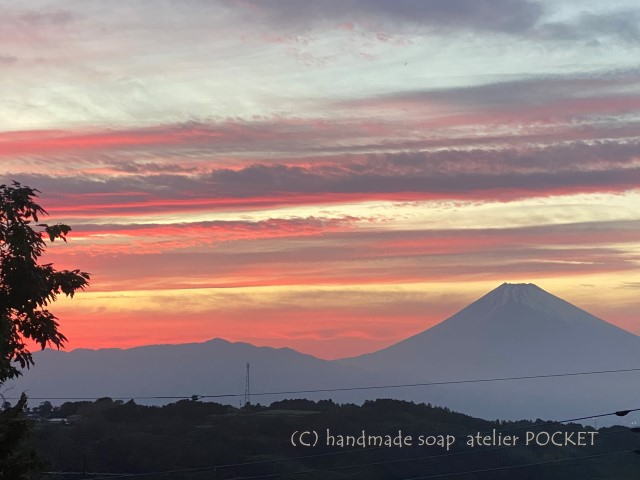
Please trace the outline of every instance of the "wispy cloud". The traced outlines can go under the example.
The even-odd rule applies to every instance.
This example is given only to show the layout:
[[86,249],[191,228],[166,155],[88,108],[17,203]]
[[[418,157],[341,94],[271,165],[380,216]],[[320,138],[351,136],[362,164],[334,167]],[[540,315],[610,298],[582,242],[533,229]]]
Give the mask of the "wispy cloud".
[[18,58],[12,55],[0,54],[0,64],[6,65],[10,65],[16,63],[18,60]]

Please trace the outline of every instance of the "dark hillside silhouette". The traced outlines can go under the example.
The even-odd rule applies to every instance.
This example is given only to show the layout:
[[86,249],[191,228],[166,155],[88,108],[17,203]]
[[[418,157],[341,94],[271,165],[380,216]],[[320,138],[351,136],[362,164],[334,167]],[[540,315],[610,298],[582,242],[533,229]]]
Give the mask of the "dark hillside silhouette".
[[[592,447],[529,447],[469,449],[465,444],[467,434],[497,430],[504,433],[555,431],[577,432],[586,428],[575,424],[564,425],[551,422],[494,422],[482,420],[428,405],[391,400],[367,402],[360,406],[323,401],[316,402],[300,399],[278,401],[269,406],[251,405],[239,408],[213,403],[185,400],[160,407],[141,406],[133,402],[119,402],[107,398],[92,402],[65,403],[40,420],[36,431],[38,447],[49,463],[49,469],[57,471],[72,471],[139,473],[186,469],[191,471],[145,477],[154,479],[169,478],[188,480],[241,478],[264,475],[286,478],[387,480],[539,462],[555,459],[564,461],[553,465],[493,472],[488,476],[468,478],[563,480],[569,478],[635,480],[640,469],[640,456],[630,453],[609,455],[609,453],[640,448],[640,436],[623,427],[600,429],[598,443]],[[315,448],[295,448],[290,443],[291,433],[300,429],[315,430],[322,434],[329,428],[333,434],[359,435],[364,428],[370,434],[395,435],[400,429],[406,435],[455,435],[458,440],[449,452],[439,447],[415,446],[402,448],[337,448],[321,443]],[[586,461],[569,461],[575,458],[601,454],[605,456]],[[236,465],[214,469],[213,465]],[[303,475],[287,475],[295,472],[307,472]]]

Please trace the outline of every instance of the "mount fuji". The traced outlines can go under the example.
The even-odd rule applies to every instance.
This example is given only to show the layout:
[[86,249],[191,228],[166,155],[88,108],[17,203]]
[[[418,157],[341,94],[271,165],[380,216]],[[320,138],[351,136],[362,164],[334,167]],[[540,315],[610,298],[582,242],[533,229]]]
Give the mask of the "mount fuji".
[[[332,361],[323,360],[288,349],[277,349],[215,339],[207,342],[177,345],[155,345],[128,349],[74,350],[70,352],[46,351],[35,354],[36,366],[16,382],[12,393],[25,390],[31,397],[178,396],[198,394],[239,393],[237,397],[217,398],[222,402],[236,403],[243,398],[245,363],[251,363],[251,387],[254,392],[275,392],[470,380],[640,368],[640,337],[605,322],[532,284],[503,284],[436,326],[379,351],[355,357]],[[266,403],[283,398],[332,398],[340,402],[357,402],[377,398],[394,398],[435,404],[480,417],[496,419],[537,418],[562,419],[639,407],[640,398],[640,372],[628,372],[502,381],[332,392],[256,396],[251,400]]]
[[526,375],[544,370],[550,371],[577,369],[612,369],[629,367],[629,361],[640,361],[640,337],[605,322],[532,284],[509,284],[505,283],[441,323],[429,329],[382,350],[343,361],[348,364],[360,366],[380,372],[387,370],[400,371],[417,364],[424,368],[437,365],[438,371],[447,376],[473,369],[476,373],[510,375],[519,374]]
[[[605,322],[532,284],[511,284],[505,283],[439,324],[429,329],[382,350],[357,357],[341,360],[342,364],[387,378],[394,378],[396,383],[438,382],[454,379],[481,379],[640,368],[640,337]],[[598,410],[624,409],[637,404],[640,397],[640,372],[603,374],[440,386],[397,392],[400,398],[411,399],[421,396],[435,403],[487,418],[509,418],[537,416],[551,418],[572,417],[577,412],[588,414]]]

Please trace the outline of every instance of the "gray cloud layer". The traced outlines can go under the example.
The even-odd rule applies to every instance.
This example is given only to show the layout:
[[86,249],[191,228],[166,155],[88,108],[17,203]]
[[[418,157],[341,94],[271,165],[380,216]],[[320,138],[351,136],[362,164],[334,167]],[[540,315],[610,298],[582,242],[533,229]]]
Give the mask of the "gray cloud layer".
[[487,109],[505,108],[522,110],[531,105],[553,105],[554,101],[572,99],[614,99],[619,95],[637,96],[636,92],[640,86],[640,69],[622,71],[604,71],[599,73],[535,76],[469,86],[399,92],[371,98],[343,101],[344,106],[363,106],[376,101],[401,102],[414,105],[418,102],[438,102]]
[[630,9],[603,14],[596,14],[585,11],[572,21],[564,23],[552,22],[540,26],[537,33],[542,37],[548,37],[552,39],[574,41],[589,37],[596,39],[601,36],[607,36],[616,37],[624,41],[632,43],[640,41],[640,10],[631,10]]
[[[559,145],[522,151],[517,149],[489,150],[452,150],[432,153],[418,152],[368,156],[355,158],[338,157],[329,162],[306,166],[271,164],[257,164],[235,169],[218,167],[198,174],[170,173],[161,170],[118,176],[74,176],[16,175],[17,179],[51,194],[117,193],[136,192],[164,199],[241,199],[251,205],[252,199],[263,197],[273,198],[273,203],[295,201],[299,195],[318,195],[353,194],[374,198],[382,194],[401,199],[414,194],[437,198],[505,199],[573,192],[615,192],[636,188],[640,183],[640,142],[599,142]],[[128,208],[125,202],[112,208],[124,211]],[[104,202],[113,201],[107,197]]]
[[546,39],[560,41],[590,40],[594,41],[603,36],[616,37],[624,41],[637,42],[640,38],[640,10],[628,9],[594,13],[576,8],[579,13],[572,18],[561,21],[545,21],[554,3],[545,5],[539,1],[531,0],[340,0],[304,1],[290,0],[251,0],[235,4],[249,11],[252,22],[258,19],[280,29],[306,30],[342,24],[356,23],[363,28],[379,29],[394,33],[419,33],[436,30],[445,34],[452,29],[493,32],[530,36],[539,40]]
[[542,14],[542,8],[538,3],[528,0],[393,0],[333,0],[311,1],[285,0],[262,0],[251,2],[253,12],[260,12],[266,20],[281,27],[297,27],[308,28],[314,25],[326,23],[342,23],[357,22],[372,23],[402,30],[408,28],[464,28],[514,33],[528,30],[534,26]]

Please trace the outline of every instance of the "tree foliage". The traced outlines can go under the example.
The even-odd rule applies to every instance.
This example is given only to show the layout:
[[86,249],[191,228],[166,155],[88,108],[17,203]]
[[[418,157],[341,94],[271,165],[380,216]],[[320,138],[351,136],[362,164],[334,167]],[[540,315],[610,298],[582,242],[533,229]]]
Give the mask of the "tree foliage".
[[30,423],[24,414],[27,401],[27,397],[23,394],[15,406],[4,409],[0,414],[0,480],[29,480],[31,474],[37,472],[42,465],[30,443]]
[[67,339],[59,330],[58,318],[47,308],[60,295],[73,296],[75,292],[87,287],[90,274],[77,270],[57,270],[51,263],[39,264],[40,257],[46,252],[47,240],[53,242],[58,239],[65,241],[71,227],[62,224],[50,225],[38,223],[48,213],[37,202],[38,190],[14,182],[10,185],[0,185],[0,383],[20,375],[20,369],[29,368],[34,362],[28,345],[33,342],[43,349],[48,346],[61,348]]

